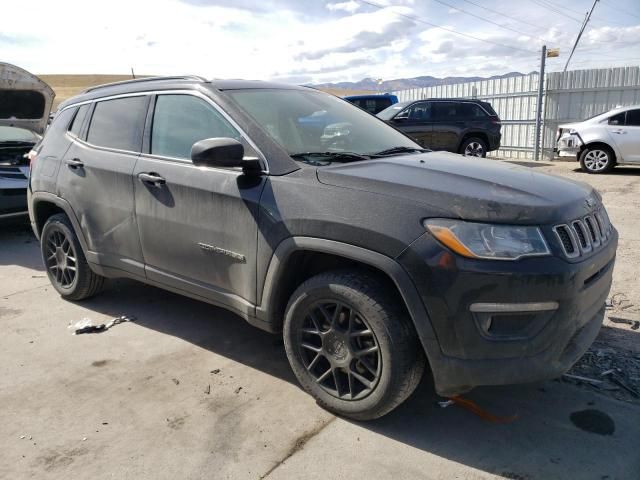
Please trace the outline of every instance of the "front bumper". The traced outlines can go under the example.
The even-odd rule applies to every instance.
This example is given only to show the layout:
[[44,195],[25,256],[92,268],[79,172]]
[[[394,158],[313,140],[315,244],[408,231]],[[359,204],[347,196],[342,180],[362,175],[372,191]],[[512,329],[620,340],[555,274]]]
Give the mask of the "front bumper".
[[581,262],[572,263],[556,256],[521,259],[516,262],[471,260],[452,254],[428,234],[415,241],[398,259],[409,274],[421,295],[439,345],[439,352],[427,351],[437,390],[442,395],[461,393],[476,386],[524,383],[559,377],[576,362],[597,336],[604,314],[604,305],[610,289],[617,242],[616,231],[602,249]]
[[581,137],[575,133],[574,134],[564,133],[558,139],[557,144],[555,150],[560,157],[577,157],[578,154],[583,144]]

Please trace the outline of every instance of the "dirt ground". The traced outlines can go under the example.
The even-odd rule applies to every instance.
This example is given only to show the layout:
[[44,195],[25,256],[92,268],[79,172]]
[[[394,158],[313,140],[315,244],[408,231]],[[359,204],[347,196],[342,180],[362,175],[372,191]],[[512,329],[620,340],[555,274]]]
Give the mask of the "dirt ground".
[[[613,223],[621,233],[609,314],[598,341],[573,372],[601,383],[557,379],[537,385],[477,388],[466,396],[497,416],[518,416],[505,424],[488,422],[457,406],[440,408],[427,375],[412,397],[388,416],[374,422],[350,422],[323,411],[299,388],[289,368],[281,339],[251,327],[224,310],[130,281],[110,281],[101,295],[82,303],[64,302],[52,289],[42,268],[38,247],[26,225],[0,227],[0,320],[3,332],[0,347],[0,478],[15,479],[279,479],[521,479],[637,479],[640,473],[640,403],[617,380],[633,388],[633,362],[640,361],[639,331],[632,328],[640,306],[639,254],[640,240],[640,168],[621,168],[600,177],[575,172],[576,163],[529,164],[528,167],[588,182],[600,189]],[[72,326],[87,319],[96,324],[124,314],[136,318],[100,334],[72,335]],[[631,324],[613,318],[631,318]]]

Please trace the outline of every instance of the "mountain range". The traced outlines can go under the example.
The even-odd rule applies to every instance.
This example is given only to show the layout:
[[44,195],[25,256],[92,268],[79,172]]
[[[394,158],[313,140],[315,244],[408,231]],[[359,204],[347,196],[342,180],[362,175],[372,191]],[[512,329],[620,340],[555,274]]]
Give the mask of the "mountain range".
[[374,78],[366,78],[356,82],[341,82],[317,84],[312,86],[320,88],[354,90],[391,91],[401,90],[413,88],[418,88],[429,87],[439,85],[445,85],[461,83],[484,80],[516,77],[526,75],[519,72],[510,72],[505,74],[486,77],[473,76],[469,77],[447,77],[441,78],[430,76],[421,76],[410,78],[402,78],[390,80],[384,80],[380,85]]

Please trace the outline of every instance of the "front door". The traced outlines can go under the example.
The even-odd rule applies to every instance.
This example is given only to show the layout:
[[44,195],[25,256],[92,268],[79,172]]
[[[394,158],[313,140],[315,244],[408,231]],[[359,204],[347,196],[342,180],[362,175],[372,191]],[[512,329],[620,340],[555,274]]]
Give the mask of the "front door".
[[[142,137],[149,96],[134,96],[96,102],[92,115],[89,106],[80,106],[67,134],[75,140],[65,154],[58,177],[59,195],[69,202],[81,226],[88,244],[89,260],[98,262],[105,266],[127,271],[144,277],[144,266],[134,211],[134,195],[132,174],[142,146]],[[85,114],[91,116],[86,135],[83,126]]]
[[410,106],[394,118],[392,122],[394,126],[413,139],[422,146],[426,148],[432,148],[432,135],[433,121],[431,115],[431,102],[419,102]]
[[[640,162],[640,109],[626,111],[626,120],[624,120],[624,115],[617,115],[611,119],[607,128],[621,155],[624,162],[636,163]],[[625,121],[620,121],[617,125],[613,119],[620,117]]]
[[190,94],[160,94],[156,97],[152,123],[149,129],[149,145],[137,163],[134,174],[135,194],[135,209],[148,278],[164,285],[192,293],[244,313],[249,312],[256,295],[256,272],[257,220],[259,200],[265,182],[263,177],[248,177],[239,169],[196,167],[190,160],[190,150],[194,143],[205,138],[230,137],[243,141],[245,148],[250,148],[241,135],[209,99]]

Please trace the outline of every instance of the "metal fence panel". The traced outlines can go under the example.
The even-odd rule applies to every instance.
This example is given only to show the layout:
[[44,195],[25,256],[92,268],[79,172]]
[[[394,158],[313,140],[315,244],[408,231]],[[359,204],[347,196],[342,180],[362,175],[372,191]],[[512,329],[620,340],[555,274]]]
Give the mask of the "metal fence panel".
[[[640,67],[630,66],[615,68],[567,71],[549,73],[545,75],[545,91],[543,105],[542,155],[546,158],[552,158],[557,128],[561,124],[584,119],[619,106],[640,104]],[[499,157],[532,158],[536,112],[536,100],[538,84],[538,73],[523,76],[411,89],[394,92],[401,101],[406,101],[430,98],[476,98],[490,102],[500,117],[503,123],[501,148],[491,154]]]

